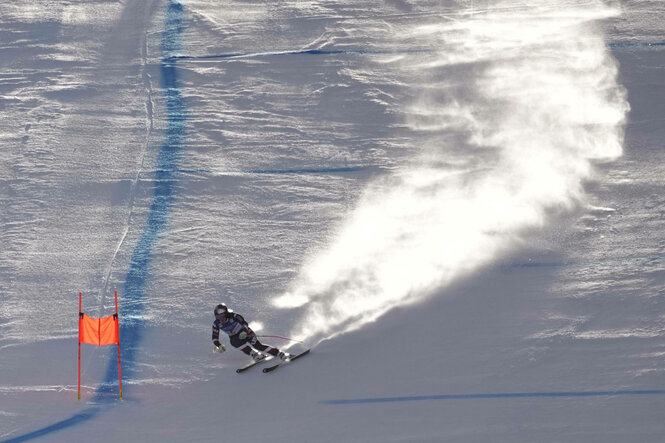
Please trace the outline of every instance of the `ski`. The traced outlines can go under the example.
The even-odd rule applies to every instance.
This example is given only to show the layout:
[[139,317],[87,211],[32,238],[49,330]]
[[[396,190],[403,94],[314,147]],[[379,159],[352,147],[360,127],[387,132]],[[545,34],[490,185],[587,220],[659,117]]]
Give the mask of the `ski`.
[[241,373],[259,364],[263,363],[267,361],[272,360],[272,358],[267,358],[260,361],[255,361],[247,365],[237,369],[236,370],[237,373]]
[[303,356],[308,354],[310,352],[310,348],[306,350],[293,356],[288,360],[272,366],[263,369],[263,372],[266,373],[273,371],[279,367],[284,364],[287,364]]

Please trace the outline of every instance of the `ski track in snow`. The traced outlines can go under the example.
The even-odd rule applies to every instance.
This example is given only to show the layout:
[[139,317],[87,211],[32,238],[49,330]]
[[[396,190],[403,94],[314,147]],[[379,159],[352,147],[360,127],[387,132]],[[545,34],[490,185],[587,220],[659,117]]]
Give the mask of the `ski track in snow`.
[[[135,351],[139,346],[142,336],[142,317],[145,298],[144,290],[153,249],[160,233],[166,228],[168,213],[173,201],[178,179],[178,166],[186,116],[185,105],[178,88],[178,78],[175,64],[170,55],[178,51],[183,24],[183,5],[177,1],[170,0],[167,7],[162,40],[163,61],[161,66],[162,86],[167,95],[166,99],[168,120],[165,134],[166,139],[159,153],[158,168],[155,179],[154,198],[143,232],[133,253],[129,272],[126,277],[120,313],[120,334],[122,338],[123,378],[132,379],[135,362]],[[5,443],[15,443],[33,440],[90,421],[116,403],[118,372],[117,361],[110,360],[103,380],[90,402],[106,404],[104,408],[96,406],[85,409],[69,418],[35,431],[5,440]],[[124,239],[128,229],[126,228],[121,243]],[[108,284],[109,271],[105,285]],[[132,191],[131,208],[134,193]]]
[[138,184],[143,171],[146,158],[152,138],[154,126],[152,91],[152,80],[150,75],[147,71],[147,59],[148,55],[147,51],[147,42],[148,36],[144,35],[141,47],[142,55],[141,75],[144,81],[146,96],[146,117],[148,122],[146,130],[146,139],[143,148],[141,163],[138,169],[129,191],[129,200],[128,205],[129,209],[125,224],[125,229],[111,257],[106,274],[102,293],[103,295],[101,305],[104,306],[104,298],[109,290],[109,284],[115,260],[129,232],[134,212],[134,206]]
[[[170,54],[179,50],[183,23],[183,4],[171,0],[167,6],[162,43],[163,62],[161,66],[162,86],[166,94],[167,118],[166,139],[160,150],[158,155],[153,202],[141,236],[132,256],[130,268],[125,280],[124,294],[120,317],[124,320],[120,325],[123,342],[126,376],[131,380],[133,367],[135,362],[134,351],[140,342],[145,299],[145,285],[151,261],[152,251],[160,235],[166,228],[169,212],[173,203],[178,181],[178,163],[181,156],[182,142],[185,136],[186,108],[179,90],[177,70],[174,62],[170,61]],[[110,390],[109,385],[118,377],[116,365],[110,361],[105,379],[106,383],[98,390],[96,401],[106,398]]]
[[665,395],[665,390],[619,390],[615,391],[581,391],[559,392],[533,392],[511,393],[449,394],[417,396],[391,397],[363,398],[330,400],[322,401],[321,404],[332,405],[353,405],[387,403],[398,403],[428,401],[473,400],[508,399],[545,398],[572,398],[595,397],[636,396],[661,395]]

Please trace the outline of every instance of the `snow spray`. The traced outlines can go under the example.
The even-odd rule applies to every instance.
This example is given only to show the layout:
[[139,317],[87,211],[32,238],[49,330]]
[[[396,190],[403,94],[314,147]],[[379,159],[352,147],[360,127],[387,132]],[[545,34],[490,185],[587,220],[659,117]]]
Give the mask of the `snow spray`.
[[570,208],[584,198],[581,184],[593,174],[593,160],[614,159],[622,153],[623,125],[628,108],[623,88],[617,84],[617,64],[611,57],[598,22],[619,13],[601,1],[540,0],[483,2],[484,9],[447,10],[430,23],[419,23],[400,31],[400,38],[431,50],[409,53],[382,68],[400,71],[415,100],[403,104],[404,137],[412,140],[415,157],[392,173],[369,185],[327,249],[310,258],[288,292],[274,301],[277,307],[302,309],[303,316],[291,334],[313,343],[373,321],[392,308],[421,300],[459,277],[469,274],[519,244],[521,232],[546,224],[547,212]]

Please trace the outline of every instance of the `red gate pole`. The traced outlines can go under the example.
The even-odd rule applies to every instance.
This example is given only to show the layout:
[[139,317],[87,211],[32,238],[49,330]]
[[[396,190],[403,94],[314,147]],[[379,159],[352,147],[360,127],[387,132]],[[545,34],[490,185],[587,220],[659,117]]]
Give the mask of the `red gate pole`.
[[81,326],[82,298],[82,294],[80,291],[79,296],[79,315],[78,313],[79,320],[78,325],[79,323],[79,329],[78,352],[78,399],[80,402],[81,396],[81,391],[80,387],[81,381],[81,338],[80,340],[81,334]]
[[121,400],[122,398],[122,386],[121,367],[120,344],[119,325],[118,306],[117,291],[115,291],[115,296],[116,318],[116,330],[117,342],[118,364],[119,386],[119,394]]

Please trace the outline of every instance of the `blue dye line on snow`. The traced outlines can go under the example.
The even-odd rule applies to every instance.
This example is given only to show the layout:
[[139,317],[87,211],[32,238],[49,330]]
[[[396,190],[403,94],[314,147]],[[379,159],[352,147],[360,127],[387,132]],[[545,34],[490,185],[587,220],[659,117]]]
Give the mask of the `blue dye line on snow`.
[[[149,276],[149,268],[154,247],[166,227],[168,214],[173,204],[178,184],[178,165],[182,151],[182,145],[185,135],[185,125],[186,113],[184,100],[179,92],[176,66],[168,55],[178,51],[181,43],[180,38],[183,28],[183,5],[172,0],[168,5],[161,45],[163,60],[161,64],[161,83],[166,96],[167,124],[164,142],[158,154],[153,201],[141,236],[131,258],[129,271],[125,279],[124,291],[120,305],[120,320],[121,355],[123,362],[123,379],[131,379],[134,370],[135,352],[141,339],[143,326],[142,319],[146,302],[145,286]],[[107,369],[104,384],[99,388],[93,401],[100,401],[110,395],[117,395],[115,387],[118,378],[117,363],[111,360]]]
[[358,166],[354,167],[320,168],[285,169],[270,169],[248,170],[239,170],[235,171],[231,170],[199,169],[181,169],[179,172],[187,174],[208,174],[231,175],[273,175],[304,174],[333,174],[353,172],[363,171],[373,169],[375,167],[365,166]]
[[[166,60],[202,60],[251,58],[277,56],[308,55],[395,55],[406,54],[433,53],[437,50],[423,49],[404,50],[396,51],[390,51],[354,49],[341,49],[337,50],[333,49],[328,50],[316,49],[310,49],[306,50],[296,50],[274,51],[250,53],[232,53],[197,55],[173,55]],[[665,42],[616,42],[607,44],[608,47],[613,48],[644,47],[658,47],[665,46]]]
[[356,172],[369,169],[371,167],[359,166],[357,167],[349,167],[327,168],[314,168],[292,169],[288,169],[282,170],[278,169],[250,170],[246,173],[253,174],[264,174],[268,175],[273,174],[324,174],[337,173]]
[[619,390],[615,391],[582,391],[558,392],[505,393],[467,394],[432,395],[418,396],[386,397],[348,399],[328,400],[319,402],[328,405],[349,405],[366,404],[389,403],[398,403],[424,401],[468,400],[501,399],[540,398],[568,398],[591,397],[632,396],[657,395],[665,395],[665,390]]
[[[165,141],[159,151],[153,202],[142,234],[133,253],[120,304],[120,331],[123,380],[131,379],[135,368],[135,352],[142,337],[143,323],[142,319],[145,302],[145,285],[149,275],[148,271],[154,247],[160,234],[166,227],[167,217],[175,198],[178,182],[178,162],[180,158],[185,131],[186,110],[184,100],[179,92],[176,66],[170,55],[179,50],[183,24],[183,6],[174,0],[170,0],[167,8],[161,45],[163,59],[161,66],[162,86],[165,92],[168,117]],[[92,406],[64,420],[35,431],[5,440],[1,443],[16,443],[28,441],[90,421],[107,409],[101,406]],[[107,403],[107,408],[115,403],[118,395],[118,377],[117,360],[111,357],[104,381],[92,401],[98,403]]]
[[633,264],[648,264],[661,263],[665,261],[665,257],[647,257],[643,258],[621,259],[610,260],[582,261],[560,262],[527,262],[519,263],[499,264],[498,268],[502,270],[532,268],[551,268],[562,267],[579,266],[591,264],[622,264],[626,265]]
[[608,46],[612,48],[616,48],[637,47],[656,47],[665,46],[665,42],[633,42],[635,43],[627,42],[619,42],[615,43],[610,43]]
[[24,442],[39,438],[58,431],[75,426],[82,423],[90,420],[98,416],[101,411],[100,407],[90,407],[78,413],[67,419],[35,431],[3,441],[2,443],[17,443]]
[[175,55],[170,58],[174,60],[195,60],[218,59],[227,59],[250,58],[276,56],[305,55],[392,55],[412,53],[423,53],[432,52],[429,50],[414,50],[392,51],[365,50],[359,49],[335,50],[329,50],[312,49],[308,50],[294,50],[248,53],[230,53],[220,54],[198,55]]

